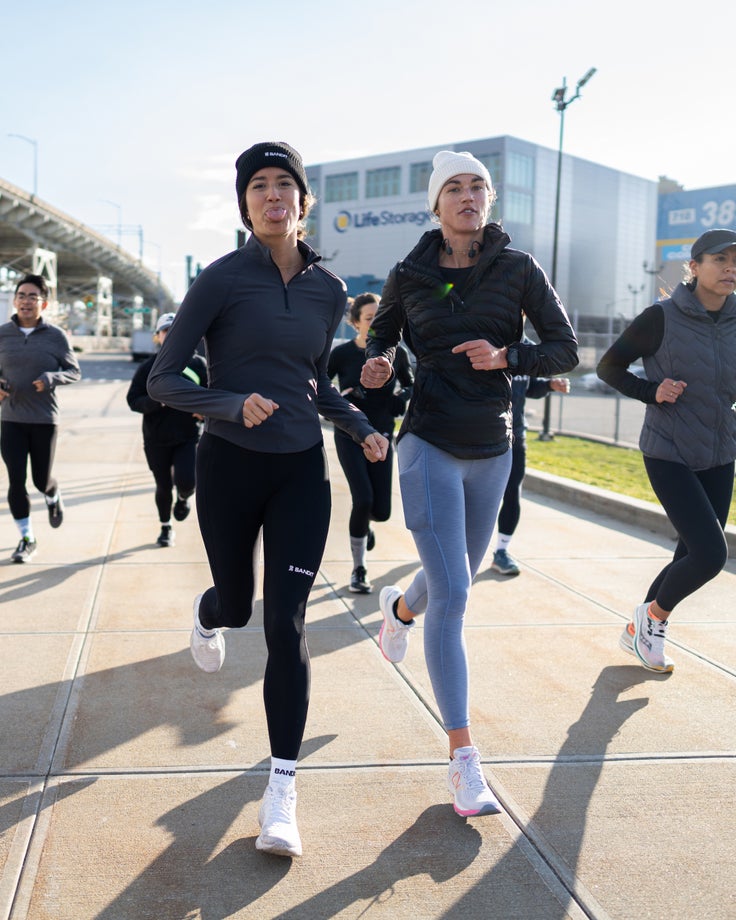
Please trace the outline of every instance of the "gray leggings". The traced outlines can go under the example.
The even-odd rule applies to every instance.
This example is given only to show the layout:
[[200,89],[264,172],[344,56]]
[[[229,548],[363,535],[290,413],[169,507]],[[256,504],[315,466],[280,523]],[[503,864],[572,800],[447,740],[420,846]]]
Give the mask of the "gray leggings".
[[461,460],[410,433],[400,439],[397,449],[401,492],[406,524],[414,539],[422,566],[404,595],[411,612],[425,614],[424,640],[426,661],[435,696],[446,731],[469,726],[468,667],[463,628],[471,585],[488,547],[511,466],[511,451],[489,459]]

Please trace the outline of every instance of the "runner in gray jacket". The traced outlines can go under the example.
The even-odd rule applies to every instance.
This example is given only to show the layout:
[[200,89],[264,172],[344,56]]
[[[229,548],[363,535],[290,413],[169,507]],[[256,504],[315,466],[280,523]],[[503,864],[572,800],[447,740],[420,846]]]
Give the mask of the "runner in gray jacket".
[[9,481],[8,502],[21,538],[11,558],[15,563],[25,563],[35,554],[37,545],[32,526],[26,480],[29,457],[33,484],[45,495],[51,527],[58,528],[63,520],[63,506],[57,482],[52,473],[59,417],[56,387],[76,382],[81,376],[78,363],[64,331],[43,321],[42,315],[48,304],[48,289],[45,279],[41,275],[29,274],[17,283],[14,300],[16,314],[0,328],[0,452],[7,469]]

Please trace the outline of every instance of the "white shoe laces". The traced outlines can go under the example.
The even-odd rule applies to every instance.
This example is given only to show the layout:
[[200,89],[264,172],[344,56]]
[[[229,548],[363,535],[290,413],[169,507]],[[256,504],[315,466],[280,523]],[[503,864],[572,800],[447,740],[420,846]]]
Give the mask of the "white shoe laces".
[[487,789],[487,784],[480,765],[480,757],[477,751],[466,758],[456,760],[457,768],[468,791],[476,796]]
[[295,799],[295,791],[294,787],[290,785],[282,786],[276,784],[268,786],[268,800],[266,821],[263,825],[290,824],[293,822],[293,815]]

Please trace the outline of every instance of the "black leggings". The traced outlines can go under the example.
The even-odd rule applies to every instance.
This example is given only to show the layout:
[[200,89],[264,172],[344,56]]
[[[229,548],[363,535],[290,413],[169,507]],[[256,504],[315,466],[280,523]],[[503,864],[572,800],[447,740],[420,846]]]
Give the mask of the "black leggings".
[[645,457],[644,463],[651,485],[678,535],[678,541],[672,561],[662,569],[650,587],[645,599],[647,603],[653,600],[665,611],[672,611],[677,604],[713,578],[723,569],[728,557],[728,550],[724,532],[730,507],[734,483],[734,462],[702,471],[692,471],[683,464]]
[[336,452],[351,491],[352,507],[349,522],[349,533],[351,537],[359,538],[367,536],[371,521],[387,521],[391,514],[391,496],[393,461],[393,442],[390,441],[385,461],[376,463],[368,461],[361,447],[348,437],[336,432],[335,437]]
[[246,626],[252,616],[259,558],[259,534],[262,530],[264,567],[263,586],[263,614],[267,656],[263,691],[272,756],[289,760],[297,759],[303,736],[309,701],[310,669],[305,630],[305,615],[308,598],[322,559],[330,521],[331,501],[327,462],[322,443],[300,453],[285,454],[261,453],[247,450],[205,432],[197,450],[197,507],[199,523],[215,586],[205,591],[200,606],[200,621],[205,628]]
[[191,439],[182,443],[170,445],[144,444],[144,450],[149,468],[153,474],[156,483],[155,500],[160,522],[166,522],[170,520],[172,505],[172,490],[175,485],[180,498],[189,498],[195,491],[195,474],[196,440]]
[[520,519],[520,502],[526,463],[526,443],[524,437],[514,441],[512,449],[512,464],[507,484],[505,489],[499,514],[497,528],[499,533],[508,536],[513,535]]
[[30,502],[26,487],[28,460],[30,458],[32,480],[37,489],[48,497],[56,496],[58,485],[51,473],[55,454],[57,435],[57,426],[52,424],[34,424],[4,421],[0,425],[0,452],[7,469],[9,481],[8,500],[11,513],[15,521],[30,517]]

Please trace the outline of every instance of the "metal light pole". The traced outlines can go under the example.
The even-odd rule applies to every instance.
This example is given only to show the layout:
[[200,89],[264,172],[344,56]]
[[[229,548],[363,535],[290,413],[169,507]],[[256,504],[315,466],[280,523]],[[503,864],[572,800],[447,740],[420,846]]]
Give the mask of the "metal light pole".
[[122,236],[122,206],[119,204],[110,200],[104,199],[100,199],[101,203],[106,203],[116,208],[118,212],[117,231],[117,242],[118,248],[121,248]]
[[650,295],[652,301],[657,300],[656,277],[662,270],[665,264],[661,263],[657,266],[649,267],[649,263],[645,260],[643,263],[643,271],[650,276],[652,282],[651,286]]
[[36,140],[20,134],[10,133],[6,136],[20,139],[32,145],[34,149],[33,181],[33,195],[35,198],[37,194],[38,176],[38,143]]
[[[580,97],[580,91],[596,72],[596,68],[592,67],[578,81],[576,85],[575,94],[568,99],[565,98],[567,91],[566,77],[563,77],[562,86],[557,88],[551,97],[560,116],[560,122],[557,167],[555,209],[551,279],[552,285],[556,290],[559,236],[561,178],[565,112],[567,107]],[[546,441],[552,440],[554,436],[550,433],[550,420],[551,404],[549,393],[545,398],[543,428],[539,438]]]
[[627,285],[629,291],[632,295],[632,317],[636,317],[637,303],[637,295],[643,292],[647,284],[643,283],[638,287],[631,284]]

